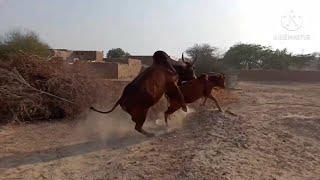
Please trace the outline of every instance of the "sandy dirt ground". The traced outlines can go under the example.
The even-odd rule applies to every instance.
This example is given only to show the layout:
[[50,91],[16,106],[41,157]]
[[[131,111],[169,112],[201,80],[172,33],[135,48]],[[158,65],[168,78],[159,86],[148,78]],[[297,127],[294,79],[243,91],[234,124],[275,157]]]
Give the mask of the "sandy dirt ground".
[[57,122],[57,121],[33,124],[0,126],[0,179],[220,179],[263,179],[267,180],[284,179],[299,179],[316,180],[320,178],[320,84],[284,83],[255,83],[243,82],[238,85],[243,91],[235,91],[239,98],[238,102],[222,106],[229,109],[237,115],[219,113],[211,102],[204,108],[189,108],[189,113],[177,112],[169,122],[171,127],[167,130],[163,124],[163,119],[157,120],[157,124],[150,123],[146,125],[146,129],[159,134],[153,138],[145,138],[133,130],[134,124],[129,120],[129,116],[119,110],[109,115],[90,113],[82,119],[75,122],[67,121]]

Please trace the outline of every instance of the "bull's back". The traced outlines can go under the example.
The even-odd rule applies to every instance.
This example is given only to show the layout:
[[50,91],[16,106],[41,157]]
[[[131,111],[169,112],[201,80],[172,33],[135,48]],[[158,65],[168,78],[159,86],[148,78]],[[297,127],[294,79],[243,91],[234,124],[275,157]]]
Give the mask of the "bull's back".
[[130,83],[126,86],[123,92],[122,96],[122,100],[119,104],[126,109],[129,109],[137,107],[147,108],[152,106],[153,105],[157,102],[158,102],[164,93],[165,89],[166,78],[165,73],[160,70],[156,68],[152,68],[150,67],[137,77]]

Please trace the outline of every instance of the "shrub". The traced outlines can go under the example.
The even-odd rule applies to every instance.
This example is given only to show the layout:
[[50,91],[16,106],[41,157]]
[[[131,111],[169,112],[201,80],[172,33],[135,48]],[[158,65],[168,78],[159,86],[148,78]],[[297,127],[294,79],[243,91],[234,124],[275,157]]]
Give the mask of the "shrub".
[[40,39],[36,33],[31,31],[12,30],[5,34],[0,39],[0,56],[2,60],[6,60],[11,55],[13,55],[19,52],[23,52],[28,53],[42,57],[48,57],[50,54],[50,48],[47,44],[40,40]]

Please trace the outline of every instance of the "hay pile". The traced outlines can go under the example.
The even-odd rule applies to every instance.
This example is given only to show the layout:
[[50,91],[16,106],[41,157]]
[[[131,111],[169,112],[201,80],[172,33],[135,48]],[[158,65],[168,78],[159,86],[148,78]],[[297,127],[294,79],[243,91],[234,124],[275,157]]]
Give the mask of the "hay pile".
[[22,53],[18,53],[5,60],[0,60],[0,122],[23,121],[32,121],[36,120],[60,118],[73,116],[81,112],[86,109],[97,100],[99,85],[96,78],[90,73],[86,64],[80,62],[71,65],[64,61],[56,59],[48,60],[35,56]]

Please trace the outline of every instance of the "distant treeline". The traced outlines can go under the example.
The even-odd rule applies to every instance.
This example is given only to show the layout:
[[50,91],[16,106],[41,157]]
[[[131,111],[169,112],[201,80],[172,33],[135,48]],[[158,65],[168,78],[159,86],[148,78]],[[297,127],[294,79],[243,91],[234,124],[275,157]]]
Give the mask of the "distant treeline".
[[[236,70],[265,69],[286,70],[290,69],[297,70],[320,70],[320,53],[316,52],[311,54],[293,54],[287,51],[287,49],[278,49],[274,50],[270,47],[257,44],[250,44],[238,43],[229,48],[228,51],[221,55],[218,52],[219,49],[208,44],[196,44],[186,50],[186,55],[193,59],[197,58],[196,64],[196,71],[198,74],[207,72],[216,71]],[[12,30],[0,37],[0,59],[4,60],[13,53],[20,51],[37,55],[42,57],[46,57],[50,54],[49,45],[41,40],[36,33],[29,31]],[[109,58],[118,58],[131,56],[130,54],[120,48],[109,49],[107,56]]]
[[[208,44],[196,44],[186,50],[186,53],[189,58],[193,59],[197,58],[196,65],[196,70],[197,74],[215,71],[221,72],[231,70],[246,70],[257,69],[272,70],[270,69],[279,70],[320,70],[320,53],[304,54],[299,54],[295,55],[287,51],[287,49],[278,49],[274,50],[270,47],[264,46],[257,44],[249,44],[239,43],[229,48],[227,52],[222,55],[218,53],[218,48],[215,47]],[[111,49],[108,53],[108,57],[112,57],[116,58],[128,56],[130,54],[119,48]],[[115,54],[115,56],[111,55]]]
[[199,60],[196,65],[197,72],[200,73],[211,71],[241,70],[261,69],[268,70],[274,69],[275,70],[287,70],[291,69],[298,70],[320,70],[320,53],[306,54],[301,54],[295,55],[289,52],[285,49],[280,50],[278,49],[274,50],[270,47],[260,45],[256,44],[249,44],[239,43],[229,48],[227,52],[222,55],[217,54],[218,49],[207,44],[197,44],[187,49],[186,52],[190,57],[194,58],[197,56]]

